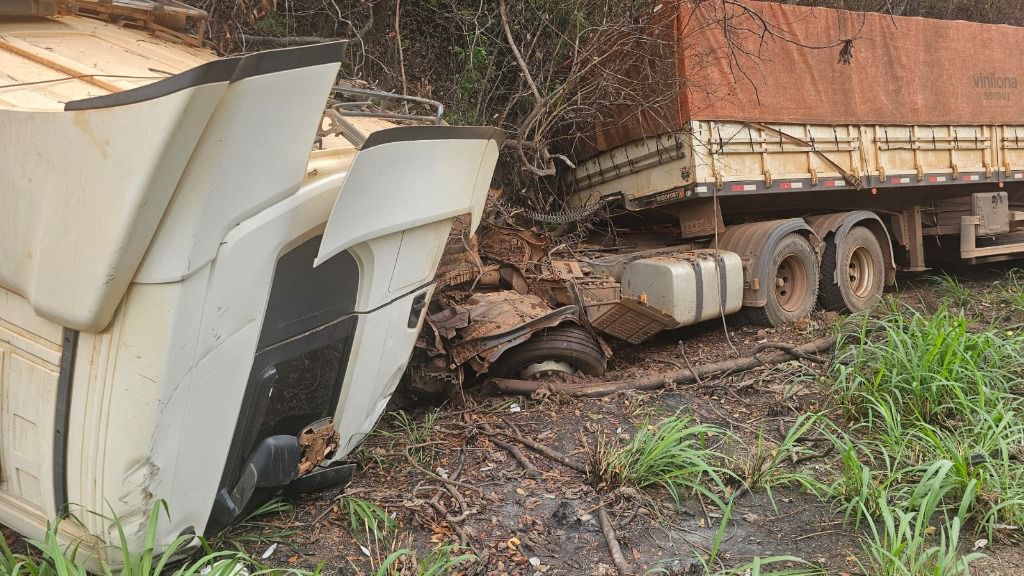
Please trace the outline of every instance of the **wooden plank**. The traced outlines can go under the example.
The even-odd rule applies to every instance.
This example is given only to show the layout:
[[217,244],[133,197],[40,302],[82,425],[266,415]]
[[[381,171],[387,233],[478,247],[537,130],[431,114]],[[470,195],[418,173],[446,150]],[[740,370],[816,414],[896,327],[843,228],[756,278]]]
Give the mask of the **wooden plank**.
[[112,93],[120,92],[123,89],[114,84],[93,76],[88,72],[77,70],[54,61],[41,55],[14,45],[4,40],[0,40],[0,49],[24,58],[41,65]]

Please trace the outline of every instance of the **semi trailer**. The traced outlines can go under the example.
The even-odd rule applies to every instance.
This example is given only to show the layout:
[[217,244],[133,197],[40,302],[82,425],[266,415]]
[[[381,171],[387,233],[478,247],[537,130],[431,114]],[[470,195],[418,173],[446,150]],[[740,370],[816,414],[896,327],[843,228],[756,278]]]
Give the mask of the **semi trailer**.
[[[664,331],[728,315],[771,327],[806,317],[817,306],[845,312],[863,312],[876,304],[898,271],[922,271],[946,261],[977,263],[1018,258],[1024,253],[1024,68],[1024,28],[904,17],[743,0],[729,3],[687,2],[665,3],[654,19],[673,52],[663,74],[676,78],[643,109],[613,109],[605,121],[585,131],[568,178],[569,208],[558,215],[569,219],[607,212],[617,233],[591,254],[595,241],[574,248],[573,257],[544,265],[538,285],[548,307],[509,305],[538,328],[527,341],[522,326],[506,324],[485,333],[471,321],[451,340],[455,363],[464,362],[464,348],[472,347],[474,369],[507,378],[532,378],[559,372],[600,374],[604,364],[598,340],[604,334],[637,345]],[[552,328],[542,320],[564,314],[563,306],[575,306],[579,317]],[[479,315],[480,297],[459,306]],[[487,299],[489,317],[497,299]]]
[[454,222],[471,231],[479,223],[502,137],[497,129],[441,126],[439,106],[418,114],[421,99],[406,101],[413,112],[391,113],[366,105],[387,95],[336,84],[344,47],[338,42],[221,58],[204,48],[206,14],[172,0],[90,1],[17,0],[0,4],[0,522],[36,539],[58,519],[60,540],[91,568],[120,559],[120,528],[133,552],[143,548],[148,515],[159,500],[169,507],[152,544],[159,548],[182,536],[214,534],[278,489],[304,490],[343,483],[353,471],[343,460],[374,426],[403,374],[433,291],[433,275]]
[[[647,110],[594,130],[598,151],[573,173],[574,204],[616,203],[633,216],[675,223],[679,253],[648,258],[625,254],[604,260],[629,260],[615,275],[626,299],[646,299],[650,312],[667,312],[676,325],[693,322],[677,310],[702,306],[716,314],[739,312],[759,324],[776,325],[804,317],[816,306],[855,313],[873,307],[898,270],[919,271],[952,259],[974,263],[1016,258],[1024,253],[1020,225],[1024,218],[1024,95],[1017,81],[1024,73],[1018,54],[1024,46],[1024,28],[922,19],[755,2],[726,7],[684,2],[675,16],[676,61],[685,82],[660,110]],[[654,313],[644,320],[635,305],[620,316],[647,327],[634,335],[616,316],[594,319],[617,336],[635,342],[659,325]],[[697,262],[716,259],[718,281],[695,282],[686,275],[703,276]],[[836,58],[849,43],[853,59]],[[743,289],[728,289],[735,277]],[[651,134],[652,125],[668,128]]]

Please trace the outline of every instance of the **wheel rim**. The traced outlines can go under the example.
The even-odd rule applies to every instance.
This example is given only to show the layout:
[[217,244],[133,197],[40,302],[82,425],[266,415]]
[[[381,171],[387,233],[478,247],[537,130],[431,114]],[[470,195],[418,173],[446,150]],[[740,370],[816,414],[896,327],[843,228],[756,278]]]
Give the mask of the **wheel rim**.
[[871,296],[874,288],[875,280],[875,272],[871,255],[865,247],[859,246],[852,252],[848,266],[848,281],[851,292],[857,297],[863,299]]
[[795,312],[801,308],[806,298],[808,287],[808,272],[802,260],[796,255],[788,255],[779,265],[776,272],[776,300],[780,307],[789,312]]
[[536,380],[551,376],[570,376],[576,373],[578,369],[567,362],[552,360],[547,360],[528,365],[521,370],[519,376],[525,380]]

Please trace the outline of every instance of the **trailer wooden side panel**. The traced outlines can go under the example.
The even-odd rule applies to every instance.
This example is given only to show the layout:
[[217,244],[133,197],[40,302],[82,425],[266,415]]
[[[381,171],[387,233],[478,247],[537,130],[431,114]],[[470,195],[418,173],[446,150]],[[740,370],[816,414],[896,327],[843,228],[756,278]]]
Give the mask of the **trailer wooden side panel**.
[[774,193],[811,193],[915,187],[938,187],[991,184],[992,190],[1013,183],[1024,183],[1024,124],[1003,126],[983,125],[912,125],[788,124],[724,121],[691,121],[684,130],[638,141],[600,154],[577,168],[575,204],[585,205],[607,197],[623,197],[634,209],[672,204],[686,199],[717,195],[728,196]]

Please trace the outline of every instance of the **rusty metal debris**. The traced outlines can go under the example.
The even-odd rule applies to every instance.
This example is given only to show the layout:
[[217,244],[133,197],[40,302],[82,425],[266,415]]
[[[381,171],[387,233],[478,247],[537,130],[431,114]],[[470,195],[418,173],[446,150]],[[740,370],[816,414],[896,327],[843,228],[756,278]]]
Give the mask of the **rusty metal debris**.
[[298,440],[301,452],[299,466],[299,474],[304,475],[315,468],[336,451],[339,445],[340,437],[334,426],[333,418],[328,417],[317,421],[305,427],[298,436]]
[[485,229],[480,236],[480,253],[484,256],[498,262],[522,266],[539,262],[545,254],[546,242],[543,237],[533,231],[496,226]]
[[[467,378],[466,367],[475,375],[485,375],[503,354],[554,328],[564,325],[576,326],[569,337],[593,342],[591,360],[610,357],[612,352],[591,327],[591,320],[603,316],[622,299],[618,282],[604,274],[592,274],[588,267],[575,260],[551,260],[549,236],[544,231],[492,224],[482,229],[479,238],[467,237],[464,225],[455,225],[436,277],[438,293],[417,345],[417,355],[409,380],[410,389],[419,396],[435,396],[449,394]],[[562,359],[546,363],[566,368],[568,374],[576,370]],[[534,366],[543,368],[544,360],[531,361]],[[590,363],[585,371],[593,374],[594,362]],[[535,372],[545,374],[551,371],[538,368]]]
[[[530,340],[536,334],[564,324],[572,324],[585,330],[585,338],[593,338],[595,347],[608,357],[611,351],[592,330],[590,321],[620,299],[619,283],[606,276],[592,276],[576,261],[550,259],[550,236],[541,229],[518,228],[506,219],[501,225],[485,215],[485,224],[477,237],[466,234],[468,217],[461,218],[453,228],[435,278],[437,294],[419,339],[408,383],[411,391],[420,396],[443,396],[460,386],[467,377],[465,366],[477,375],[487,374],[492,364],[507,351]],[[500,191],[492,190],[490,207],[495,209]]]
[[[464,234],[465,226],[455,226],[437,275],[438,294],[425,322],[410,380],[412,389],[434,395],[448,393],[475,377],[535,379],[555,377],[564,378],[579,372],[599,376],[612,352],[603,337],[608,336],[633,344],[641,344],[659,333],[732,311],[742,299],[741,263],[716,251],[701,250],[687,244],[666,246],[656,240],[644,240],[622,251],[577,243],[568,247],[558,242],[558,230],[516,228],[512,218],[493,215],[477,239]],[[680,307],[680,295],[707,291],[708,298],[685,299]],[[492,202],[492,210],[500,209],[501,202]]]
[[480,374],[506,350],[529,339],[536,331],[556,326],[565,322],[577,322],[579,309],[575,306],[564,306],[554,310],[537,295],[524,295],[514,291],[475,294],[468,299],[455,314],[460,325],[464,318],[465,324],[456,327],[450,322],[445,326],[449,329],[454,329],[460,339],[449,348],[454,363],[460,365],[467,362]]

